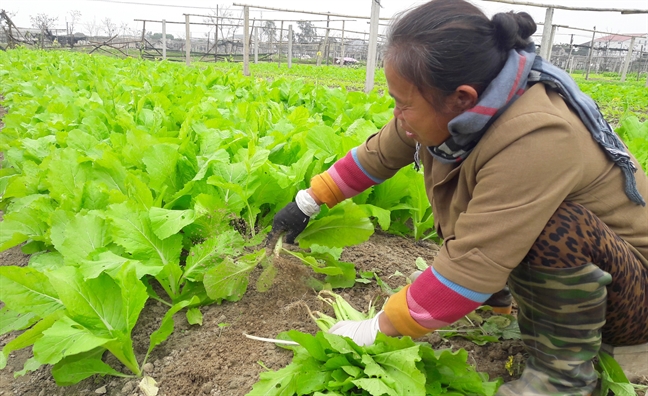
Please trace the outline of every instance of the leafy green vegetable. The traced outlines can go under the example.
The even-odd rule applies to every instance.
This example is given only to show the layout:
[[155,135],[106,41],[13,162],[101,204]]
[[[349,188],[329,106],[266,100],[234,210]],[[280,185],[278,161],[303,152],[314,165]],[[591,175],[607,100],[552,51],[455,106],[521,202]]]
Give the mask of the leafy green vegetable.
[[401,339],[392,338],[379,333],[375,342],[372,346],[360,347],[348,338],[322,332],[318,332],[315,336],[292,330],[286,334],[300,345],[293,348],[294,353],[293,362],[286,367],[275,372],[269,371],[260,374],[260,380],[247,395],[290,395],[313,394],[329,394],[404,395],[437,395],[455,392],[462,394],[487,395],[494,395],[502,379],[490,382],[485,374],[476,372],[467,362],[468,355],[465,349],[454,353],[446,350],[434,351],[428,345],[415,343],[408,336]]

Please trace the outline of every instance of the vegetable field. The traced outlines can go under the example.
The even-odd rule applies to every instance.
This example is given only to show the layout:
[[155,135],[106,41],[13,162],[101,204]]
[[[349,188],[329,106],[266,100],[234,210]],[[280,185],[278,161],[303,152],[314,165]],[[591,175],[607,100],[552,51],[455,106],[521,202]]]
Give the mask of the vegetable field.
[[[323,209],[293,246],[264,244],[272,218],[308,181],[380,128],[392,117],[392,100],[379,89],[369,94],[330,86],[343,84],[351,89],[358,70],[301,68],[290,75],[273,75],[271,65],[257,78],[246,78],[234,67],[203,66],[188,68],[181,65],[57,52],[17,50],[0,53],[1,118],[0,227],[0,394],[33,395],[163,395],[382,394],[493,394],[499,382],[518,377],[524,364],[523,347],[513,332],[514,317],[491,321],[487,310],[467,320],[465,327],[447,332],[464,337],[442,338],[442,331],[416,341],[382,338],[375,347],[359,348],[336,336],[320,333],[309,311],[334,312],[316,292],[333,288],[359,310],[381,305],[390,294],[408,282],[406,274],[433,262],[437,240],[421,174],[408,167],[386,182],[332,209]],[[648,170],[648,95],[645,88],[601,84],[588,87],[641,163]],[[247,338],[243,333],[268,338],[291,338],[302,346],[283,347]]]

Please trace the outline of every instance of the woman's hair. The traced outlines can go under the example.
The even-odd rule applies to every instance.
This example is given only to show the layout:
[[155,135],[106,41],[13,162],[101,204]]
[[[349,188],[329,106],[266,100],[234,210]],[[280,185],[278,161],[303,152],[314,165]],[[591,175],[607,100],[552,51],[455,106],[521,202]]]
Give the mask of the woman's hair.
[[516,13],[498,13],[490,20],[475,6],[463,0],[434,0],[399,15],[389,30],[384,59],[397,73],[416,86],[426,99],[439,103],[447,95],[453,92],[460,85],[471,84],[481,92],[497,75],[503,67],[510,50],[525,48],[530,42],[529,38],[536,30],[536,25],[530,15],[524,12]]

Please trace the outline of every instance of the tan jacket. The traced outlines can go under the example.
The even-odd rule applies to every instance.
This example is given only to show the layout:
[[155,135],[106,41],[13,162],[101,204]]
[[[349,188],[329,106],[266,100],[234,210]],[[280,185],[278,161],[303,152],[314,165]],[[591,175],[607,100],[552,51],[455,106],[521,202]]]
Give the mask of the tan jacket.
[[[437,232],[445,241],[434,263],[435,269],[451,281],[478,292],[492,293],[501,289],[507,280],[509,272],[521,262],[558,206],[565,200],[581,204],[596,215],[627,243],[640,260],[648,267],[648,208],[632,203],[624,192],[624,178],[620,168],[607,157],[575,113],[571,111],[559,95],[539,83],[532,87],[507,110],[488,130],[468,158],[460,165],[440,163],[431,156],[425,147],[420,150],[427,193],[433,209]],[[358,150],[359,160],[369,173],[380,178],[390,178],[399,169],[413,162],[415,142],[398,129],[393,119],[378,133],[369,138]],[[635,173],[638,189],[644,198],[648,200],[648,177],[633,158],[639,170]]]

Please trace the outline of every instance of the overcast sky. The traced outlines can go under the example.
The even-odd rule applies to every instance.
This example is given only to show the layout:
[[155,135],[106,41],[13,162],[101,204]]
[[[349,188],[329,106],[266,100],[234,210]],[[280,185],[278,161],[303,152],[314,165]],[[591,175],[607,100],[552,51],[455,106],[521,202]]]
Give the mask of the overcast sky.
[[[87,25],[94,19],[99,26],[106,17],[117,25],[127,24],[133,29],[141,29],[142,24],[133,19],[143,19],[175,21],[184,21],[184,14],[209,14],[214,12],[217,4],[220,10],[227,8],[237,16],[242,16],[242,7],[233,6],[233,2],[223,2],[203,0],[2,0],[0,6],[12,15],[13,22],[20,27],[31,27],[30,17],[40,13],[58,18],[56,28],[65,29],[66,21],[70,21],[69,12],[73,10],[81,11],[81,18],[74,31],[87,33]],[[595,25],[597,30],[618,33],[648,33],[648,14],[623,15],[617,12],[595,12],[558,10],[554,12],[553,23],[577,28],[592,29]],[[314,1],[280,0],[238,0],[238,3],[303,11],[327,12],[358,16],[370,16],[371,0],[336,0]],[[598,8],[648,9],[648,0],[525,0],[529,2]],[[489,16],[497,12],[516,11],[525,11],[532,15],[537,22],[543,22],[545,17],[545,8],[500,3],[483,0],[471,0]],[[324,16],[251,9],[251,18],[324,20]],[[382,0],[381,17],[388,17],[425,2],[420,0]],[[569,42],[570,34],[575,34],[574,42],[581,43],[591,39],[591,33],[560,28],[555,38],[555,42]],[[367,20],[359,20],[355,22],[346,22],[346,30],[369,31]],[[192,26],[192,37],[203,37],[210,28],[205,26]],[[183,29],[182,25],[167,25],[167,33],[182,35]],[[161,33],[161,24],[147,23],[147,30]],[[341,22],[331,22],[331,27],[341,28]],[[192,17],[192,21],[201,22],[203,17]],[[315,26],[325,26],[325,22],[316,22]],[[542,26],[538,27],[538,34],[542,33]],[[293,28],[297,28],[295,22]]]

